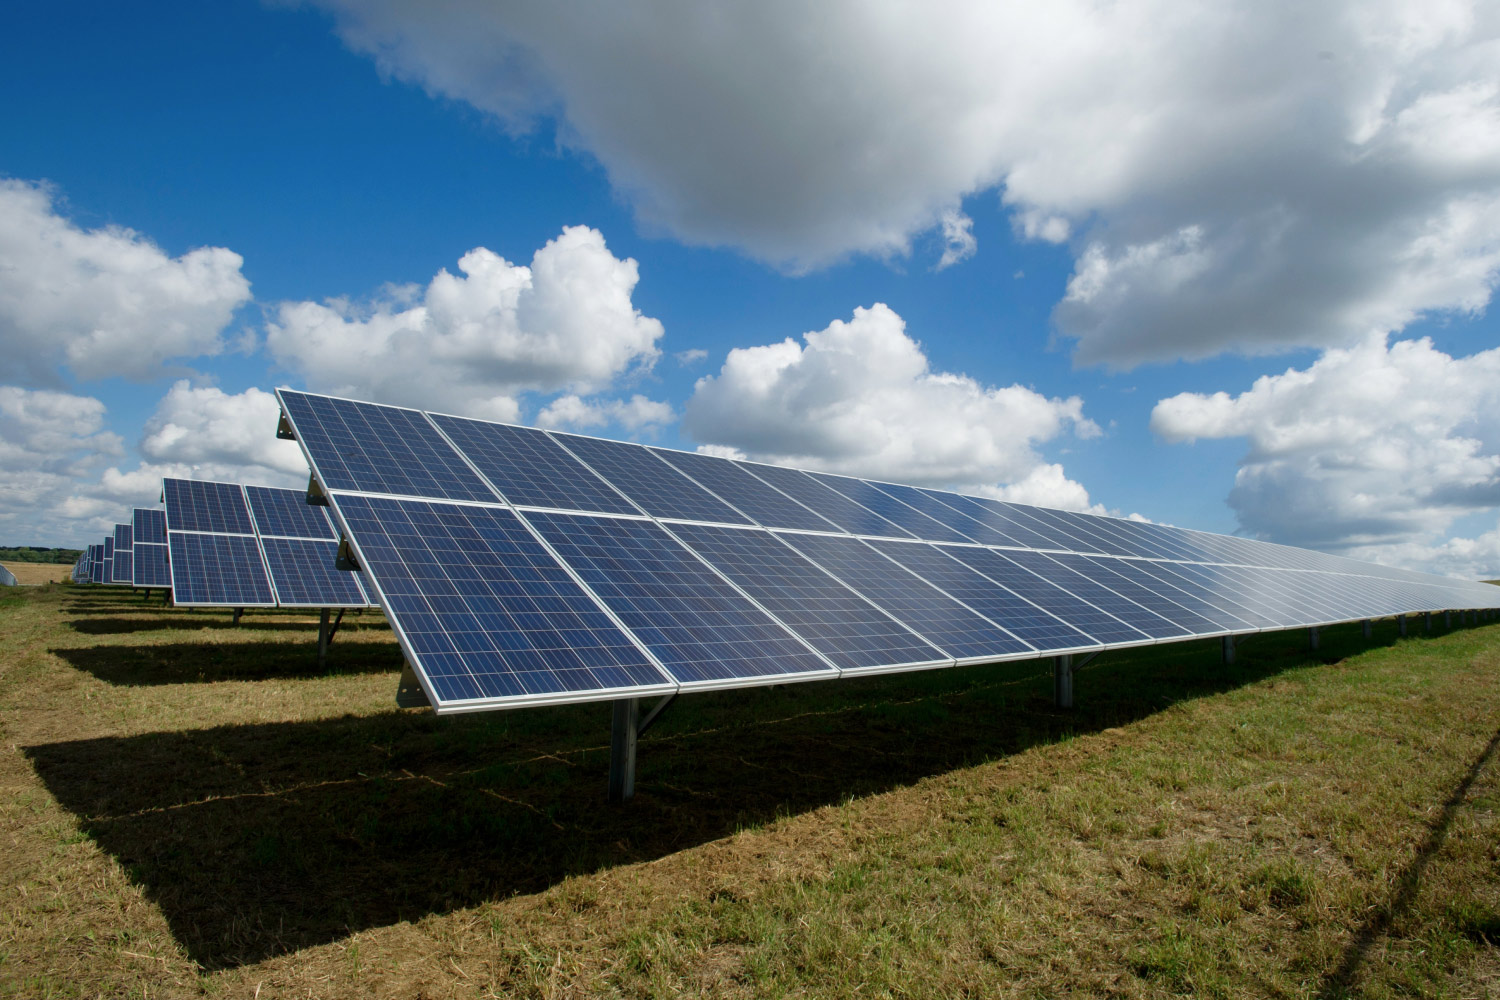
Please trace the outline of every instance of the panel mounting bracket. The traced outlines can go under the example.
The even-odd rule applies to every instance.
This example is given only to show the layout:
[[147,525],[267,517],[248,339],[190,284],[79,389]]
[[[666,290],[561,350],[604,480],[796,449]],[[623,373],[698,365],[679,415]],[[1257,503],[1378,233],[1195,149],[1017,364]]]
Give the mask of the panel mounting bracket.
[[410,664],[406,663],[403,667],[396,694],[396,704],[402,708],[416,708],[431,707],[431,704],[421,686]]
[[324,506],[329,506],[329,501],[326,494],[321,486],[317,481],[316,476],[310,475],[309,482],[306,494],[306,501],[309,505]]
[[285,440],[296,440],[295,432],[286,414],[284,412],[280,414],[276,435],[278,439]]
[[341,535],[335,562],[336,569],[347,571],[358,571],[360,567],[346,536]]

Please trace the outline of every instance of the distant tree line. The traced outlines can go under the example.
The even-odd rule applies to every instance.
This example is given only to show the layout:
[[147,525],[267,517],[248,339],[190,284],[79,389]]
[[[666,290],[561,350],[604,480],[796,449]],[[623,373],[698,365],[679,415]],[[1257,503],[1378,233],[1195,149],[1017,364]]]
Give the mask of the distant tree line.
[[76,561],[82,553],[79,549],[51,548],[32,546],[17,546],[15,547],[0,547],[0,562],[63,564],[70,564]]

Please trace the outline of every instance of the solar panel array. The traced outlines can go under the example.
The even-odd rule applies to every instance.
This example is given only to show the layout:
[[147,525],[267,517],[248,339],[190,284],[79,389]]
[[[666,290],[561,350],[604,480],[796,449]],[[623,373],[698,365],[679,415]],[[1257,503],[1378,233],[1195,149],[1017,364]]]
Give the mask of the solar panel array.
[[338,537],[324,509],[309,506],[302,491],[206,481],[167,479],[163,481],[164,525],[174,603],[187,606],[348,608],[371,606],[356,575],[335,570]]
[[114,556],[112,568],[112,583],[127,586],[132,584],[133,551],[133,526],[129,524],[116,524],[114,530],[113,540],[114,546]]
[[441,712],[616,698],[1064,654],[1444,609],[1500,606],[1498,589],[1233,537],[482,421],[279,389],[284,416],[431,703]]

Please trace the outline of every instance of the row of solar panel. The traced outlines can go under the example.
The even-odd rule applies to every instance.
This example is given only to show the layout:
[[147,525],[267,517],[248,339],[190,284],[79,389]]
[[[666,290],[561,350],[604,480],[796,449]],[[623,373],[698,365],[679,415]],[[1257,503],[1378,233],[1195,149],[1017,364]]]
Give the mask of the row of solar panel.
[[324,509],[307,505],[303,491],[227,483],[166,479],[162,485],[165,504],[164,536],[169,550],[174,603],[189,606],[367,608],[372,604],[356,575],[336,570],[337,535]]
[[1218,536],[593,439],[282,391],[286,433],[301,443],[412,663],[439,710],[610,697],[692,687],[715,687],[1042,655],[1331,622],[1431,608],[1480,606],[1466,584],[1360,564]]
[[411,660],[430,682],[429,696],[440,709],[481,708],[504,702],[546,702],[615,696],[625,689],[708,688],[1037,656],[1341,621],[1450,605],[1445,589],[1303,571],[1185,564],[1126,557],[1014,551],[968,545],[856,538],[699,523],[661,523],[635,516],[601,516],[335,493],[330,496]]
[[863,536],[981,544],[999,547],[1377,575],[1383,579],[1419,581],[1425,576],[1272,544],[1118,518],[1049,509],[948,492],[798,470],[543,430],[284,391],[280,393],[283,406],[308,454],[321,456],[319,472],[326,490],[478,502],[502,500],[517,507],[644,515],[656,518],[846,533]]

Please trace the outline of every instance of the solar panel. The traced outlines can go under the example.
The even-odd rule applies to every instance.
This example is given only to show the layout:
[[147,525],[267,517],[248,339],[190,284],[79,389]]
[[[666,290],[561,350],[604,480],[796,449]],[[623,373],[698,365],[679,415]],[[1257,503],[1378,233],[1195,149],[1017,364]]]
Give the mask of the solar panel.
[[169,532],[170,561],[172,570],[173,603],[184,606],[197,605],[231,607],[275,606],[275,598],[271,591],[259,548],[254,536],[179,532]]
[[132,528],[131,524],[116,524],[114,535],[114,553],[112,582],[116,584],[128,585],[132,584],[132,563],[133,559]]
[[790,676],[837,676],[836,670],[653,521],[529,511],[525,516],[554,550],[683,687],[739,687],[751,682],[778,683]]
[[806,473],[793,469],[736,461],[736,465],[846,531],[856,534],[908,538],[913,535],[880,515],[819,482]]
[[112,534],[105,537],[103,546],[104,554],[102,572],[98,583],[109,585],[113,585],[113,571],[114,539]]
[[787,543],[914,630],[957,661],[994,660],[1021,653],[1032,653],[1032,648],[996,624],[975,612],[859,539],[840,536],[781,533]]
[[171,587],[171,577],[168,556],[168,548],[167,544],[137,543],[134,548],[134,555],[132,573],[132,585],[136,587],[148,588]]
[[[724,687],[1065,653],[1322,623],[1402,610],[1500,604],[1500,592],[1294,549],[1165,526],[442,415],[281,390],[286,431],[300,442],[340,529],[358,554],[362,580],[382,601],[412,666],[440,711],[641,696],[645,692]],[[255,507],[262,540],[293,538],[293,527],[274,527]],[[287,506],[287,518],[318,522],[306,508]],[[565,629],[550,617],[571,615],[588,623]],[[331,535],[303,541],[331,547]]]
[[325,489],[482,502],[495,501],[494,494],[420,411],[278,390],[283,407],[295,423],[299,440],[322,456],[318,471]]
[[276,603],[242,486],[236,484],[168,478],[163,481],[173,603],[184,606],[271,607]]
[[332,493],[330,498],[347,529],[361,566],[377,588],[378,598],[434,706],[441,710],[475,709],[497,704],[526,704],[669,692],[676,687],[582,588],[511,511],[497,506],[466,505]]
[[817,481],[900,527],[913,536],[934,541],[969,542],[976,540],[928,516],[861,480],[822,473],[808,473]]
[[836,525],[751,474],[729,460],[706,455],[651,448],[653,453],[733,505],[737,509],[763,526],[837,532]]
[[262,537],[261,544],[278,606],[331,608],[368,606],[370,602],[360,584],[356,573],[336,569],[338,541],[307,538]]
[[337,535],[323,507],[308,504],[304,491],[248,485],[243,488],[255,525],[256,532],[262,537],[271,536],[287,538],[337,540]]
[[671,531],[732,580],[752,598],[845,672],[952,665],[952,659],[867,599],[860,596],[767,531],[702,524],[672,524]]
[[434,414],[431,418],[457,449],[500,491],[505,500],[515,505],[612,513],[637,514],[639,510],[542,430]]
[[750,524],[748,519],[642,447],[623,443],[573,435],[553,434],[555,439],[649,514],[658,517],[736,524]]
[[103,544],[90,545],[91,558],[89,568],[89,581],[96,584],[102,582],[102,577],[104,564],[103,557]]
[[134,508],[133,513],[133,536],[135,544],[167,544],[165,510],[151,508]]

